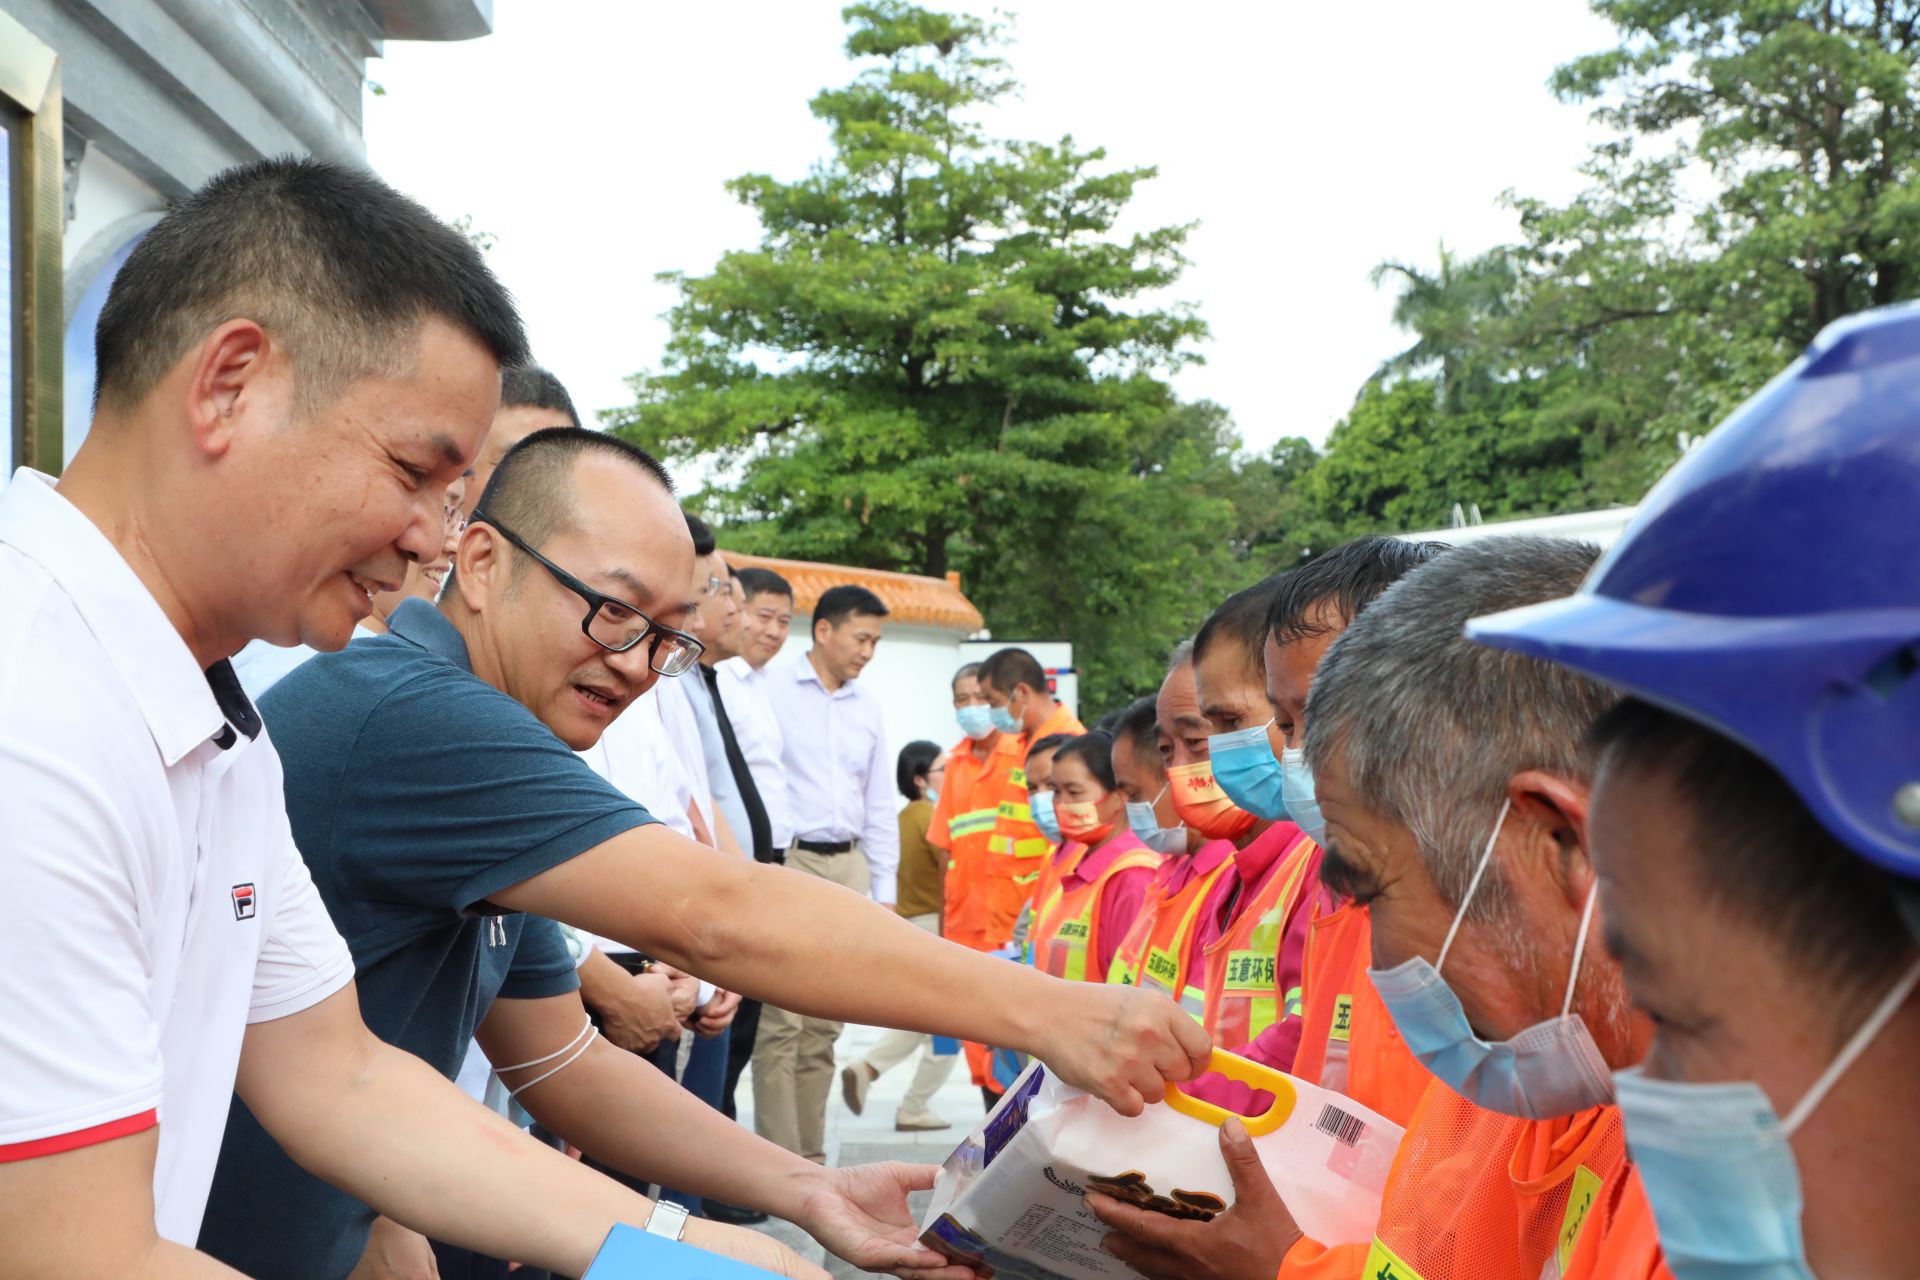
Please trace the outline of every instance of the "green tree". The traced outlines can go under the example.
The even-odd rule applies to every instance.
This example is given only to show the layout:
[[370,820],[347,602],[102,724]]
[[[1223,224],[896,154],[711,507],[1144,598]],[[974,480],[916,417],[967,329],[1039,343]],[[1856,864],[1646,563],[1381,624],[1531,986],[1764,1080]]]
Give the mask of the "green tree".
[[1462,262],[1441,243],[1438,249],[1438,267],[1432,272],[1398,261],[1385,261],[1375,267],[1370,278],[1377,288],[1389,279],[1397,279],[1400,286],[1392,317],[1395,324],[1416,336],[1414,344],[1383,363],[1379,376],[1410,375],[1437,368],[1444,406],[1450,413],[1464,410],[1468,393],[1484,388],[1493,370],[1488,348],[1493,339],[1491,322],[1505,316],[1515,282],[1507,252],[1497,250]]
[[1131,689],[1185,624],[1192,608],[1143,615],[1141,603],[1164,589],[1208,589],[1230,569],[1232,512],[1206,492],[1219,470],[1220,423],[1178,404],[1164,377],[1190,359],[1206,328],[1188,307],[1143,305],[1142,296],[1178,280],[1186,225],[1118,235],[1115,222],[1151,168],[1112,169],[1099,147],[990,139],[979,117],[1012,88],[996,24],[887,0],[847,7],[849,56],[869,64],[850,85],[816,95],[811,110],[831,127],[832,153],[797,181],[749,174],[729,186],[763,224],[758,248],[726,254],[707,276],[669,275],[680,293],[662,366],[631,379],[636,404],[609,417],[611,427],[676,459],[706,458],[720,477],[693,500],[720,521],[730,547],[936,575],[958,568],[995,631],[1074,638],[1090,706]]
[[1900,0],[1593,0],[1592,9],[1616,25],[1618,45],[1559,67],[1550,84],[1565,101],[1596,103],[1595,118],[1612,129],[1582,167],[1588,186],[1565,205],[1507,194],[1521,221],[1521,241],[1462,264],[1443,247],[1437,269],[1385,262],[1374,276],[1402,283],[1395,316],[1416,342],[1382,366],[1382,378],[1426,381],[1429,387],[1364,392],[1307,488],[1323,519],[1344,530],[1429,522],[1452,498],[1477,502],[1486,514],[1543,512],[1636,501],[1675,458],[1685,437],[1706,432],[1792,357],[1822,326],[1851,311],[1920,295],[1920,101],[1920,5]]

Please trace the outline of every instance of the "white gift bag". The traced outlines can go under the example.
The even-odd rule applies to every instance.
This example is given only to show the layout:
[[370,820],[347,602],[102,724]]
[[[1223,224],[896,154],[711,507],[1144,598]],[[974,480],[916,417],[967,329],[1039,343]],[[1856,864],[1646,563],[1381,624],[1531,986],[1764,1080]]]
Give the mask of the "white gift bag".
[[[1230,1208],[1234,1194],[1216,1131],[1232,1114],[1170,1087],[1164,1105],[1150,1105],[1140,1117],[1126,1119],[1099,1100],[1059,1081],[1036,1062],[1025,1072],[982,1124],[948,1158],[938,1176],[921,1243],[961,1262],[989,1268],[997,1280],[1127,1280],[1138,1274],[1099,1247],[1109,1230],[1083,1203],[1090,1190],[1180,1218],[1208,1219]],[[1210,1069],[1273,1096],[1267,1113],[1242,1118],[1265,1168],[1302,1232],[1326,1244],[1364,1243],[1374,1235],[1385,1181],[1403,1129],[1344,1096],[1218,1050]]]

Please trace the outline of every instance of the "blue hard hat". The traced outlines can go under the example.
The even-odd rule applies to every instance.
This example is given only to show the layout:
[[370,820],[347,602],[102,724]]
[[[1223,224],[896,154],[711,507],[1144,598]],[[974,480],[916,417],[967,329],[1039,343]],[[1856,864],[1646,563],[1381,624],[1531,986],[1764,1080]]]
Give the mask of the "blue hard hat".
[[1727,735],[1771,763],[1834,836],[1875,862],[1906,877],[1920,878],[1920,305],[1871,311],[1828,326],[1797,361],[1731,415],[1653,489],[1630,526],[1573,597],[1473,620],[1466,632],[1474,640],[1569,666]]

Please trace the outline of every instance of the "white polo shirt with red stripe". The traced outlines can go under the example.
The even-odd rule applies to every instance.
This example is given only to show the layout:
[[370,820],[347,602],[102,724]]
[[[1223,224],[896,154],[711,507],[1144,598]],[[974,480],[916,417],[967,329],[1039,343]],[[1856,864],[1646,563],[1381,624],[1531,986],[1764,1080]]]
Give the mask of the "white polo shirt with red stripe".
[[227,662],[203,672],[151,594],[97,527],[55,491],[51,478],[23,469],[0,494],[0,905],[0,1161],[32,1159],[160,1127],[154,1186],[158,1234],[191,1246],[199,1233],[247,1025],[298,1013],[341,989],[354,977],[351,957],[313,887],[286,822],[279,760]]

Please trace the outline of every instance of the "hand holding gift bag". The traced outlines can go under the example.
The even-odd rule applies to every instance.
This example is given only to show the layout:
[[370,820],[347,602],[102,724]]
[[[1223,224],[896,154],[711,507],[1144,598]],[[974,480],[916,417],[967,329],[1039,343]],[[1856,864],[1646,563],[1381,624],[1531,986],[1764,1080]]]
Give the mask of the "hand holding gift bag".
[[[1209,1220],[1232,1207],[1233,1183],[1220,1149],[1218,1130],[1232,1114],[1170,1087],[1165,1104],[1129,1120],[1096,1099],[1061,1083],[1036,1063],[941,1168],[922,1242],[961,1262],[989,1268],[1001,1280],[1125,1280],[1138,1274],[1100,1247],[1109,1230],[1084,1202],[1090,1191],[1176,1219]],[[1361,1243],[1370,1239],[1378,1218],[1380,1196],[1403,1130],[1341,1095],[1217,1050],[1211,1068],[1271,1096],[1266,1112],[1242,1118],[1263,1166],[1301,1230],[1324,1243]]]

